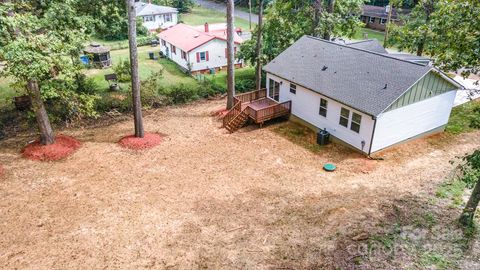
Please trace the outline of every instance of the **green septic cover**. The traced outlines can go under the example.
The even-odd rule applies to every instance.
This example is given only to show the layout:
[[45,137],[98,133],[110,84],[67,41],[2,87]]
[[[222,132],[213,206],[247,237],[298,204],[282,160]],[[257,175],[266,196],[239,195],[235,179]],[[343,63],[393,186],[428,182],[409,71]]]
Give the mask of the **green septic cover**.
[[336,168],[336,166],[330,163],[326,163],[328,164],[325,164],[323,168],[325,169],[323,170],[330,171],[334,171]]

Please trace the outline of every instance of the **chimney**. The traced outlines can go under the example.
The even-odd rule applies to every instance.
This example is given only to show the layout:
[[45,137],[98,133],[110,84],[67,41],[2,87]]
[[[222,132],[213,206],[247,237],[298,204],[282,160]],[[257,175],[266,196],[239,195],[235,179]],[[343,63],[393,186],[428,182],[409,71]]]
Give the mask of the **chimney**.
[[385,13],[389,13],[390,9],[390,5],[386,5],[388,6],[385,6]]
[[204,25],[204,28],[205,32],[209,32],[209,25],[207,21]]

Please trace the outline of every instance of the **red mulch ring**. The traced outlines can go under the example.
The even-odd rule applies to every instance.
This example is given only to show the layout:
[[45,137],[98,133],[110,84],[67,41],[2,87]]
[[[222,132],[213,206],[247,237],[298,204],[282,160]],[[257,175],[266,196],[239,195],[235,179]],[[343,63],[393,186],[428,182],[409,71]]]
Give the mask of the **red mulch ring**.
[[53,161],[62,159],[67,157],[77,150],[81,145],[81,143],[75,139],[71,137],[63,135],[57,135],[55,139],[55,143],[50,145],[41,145],[38,139],[25,147],[22,152],[24,157],[28,159],[34,160],[45,161]]
[[124,137],[118,142],[122,147],[134,150],[143,150],[147,149],[152,148],[158,145],[163,141],[164,135],[155,133],[145,133],[144,137],[142,138],[138,138],[133,135],[128,136]]
[[223,109],[219,109],[211,113],[213,114],[210,115],[215,116],[221,119],[227,114],[229,110],[225,108],[221,108]]

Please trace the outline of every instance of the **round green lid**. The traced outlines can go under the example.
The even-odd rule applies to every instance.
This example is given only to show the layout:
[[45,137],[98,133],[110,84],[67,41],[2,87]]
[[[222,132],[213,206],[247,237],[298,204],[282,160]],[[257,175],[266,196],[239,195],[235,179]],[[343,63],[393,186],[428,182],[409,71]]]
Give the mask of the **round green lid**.
[[334,164],[328,163],[323,166],[325,167],[323,167],[325,171],[333,171],[337,168],[336,167]]

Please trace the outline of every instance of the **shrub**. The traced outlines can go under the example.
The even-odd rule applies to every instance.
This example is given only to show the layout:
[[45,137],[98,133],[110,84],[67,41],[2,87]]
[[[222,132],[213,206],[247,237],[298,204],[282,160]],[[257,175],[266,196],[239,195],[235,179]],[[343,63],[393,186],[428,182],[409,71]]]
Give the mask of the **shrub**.
[[117,76],[119,82],[129,82],[131,79],[131,71],[130,62],[127,60],[125,60],[121,59],[118,64],[113,67],[113,69]]

